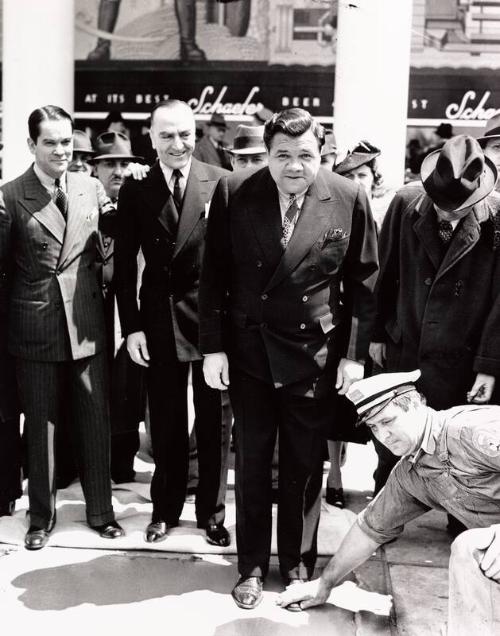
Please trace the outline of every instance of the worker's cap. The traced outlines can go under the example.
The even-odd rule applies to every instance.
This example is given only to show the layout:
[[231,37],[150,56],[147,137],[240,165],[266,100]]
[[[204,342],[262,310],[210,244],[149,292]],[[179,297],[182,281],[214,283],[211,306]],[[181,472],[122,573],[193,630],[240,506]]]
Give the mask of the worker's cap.
[[410,391],[415,390],[415,383],[421,375],[420,369],[409,372],[385,373],[376,375],[352,383],[346,395],[347,398],[354,404],[359,416],[362,416],[374,407]]

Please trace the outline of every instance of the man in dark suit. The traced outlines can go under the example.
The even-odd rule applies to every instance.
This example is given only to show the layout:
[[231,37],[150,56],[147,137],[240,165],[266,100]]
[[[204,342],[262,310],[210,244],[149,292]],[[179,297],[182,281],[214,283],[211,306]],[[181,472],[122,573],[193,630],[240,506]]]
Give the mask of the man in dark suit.
[[209,386],[223,390],[229,387],[235,419],[237,540],[240,578],[232,592],[237,605],[251,610],[262,599],[262,582],[267,573],[271,546],[271,463],[276,435],[279,430],[278,558],[284,582],[307,580],[312,574],[316,561],[325,433],[334,408],[335,388],[344,395],[353,380],[363,376],[363,364],[367,355],[374,308],[372,291],[378,267],[375,228],[366,196],[359,187],[320,167],[320,153],[324,138],[323,128],[303,109],[289,109],[275,115],[266,123],[264,137],[269,156],[269,166],[256,172],[242,172],[220,179],[211,206],[200,288],[200,348],[205,355],[204,372]]
[[[147,368],[147,384],[155,471],[151,486],[153,509],[152,520],[146,531],[146,541],[153,542],[163,541],[170,529],[178,525],[186,494],[188,471],[188,420],[187,401],[188,375],[191,368],[199,469],[195,508],[198,527],[204,528],[208,542],[222,546],[229,544],[229,536],[223,524],[227,465],[226,450],[222,448],[222,404],[220,392],[205,386],[202,370],[202,357],[198,349],[198,297],[199,275],[209,202],[218,179],[225,171],[192,159],[195,136],[195,123],[192,111],[186,103],[175,99],[157,105],[151,116],[151,139],[159,158],[143,181],[128,180],[120,190],[118,206],[118,229],[115,241],[115,271],[120,318],[132,361]],[[145,265],[140,292],[140,310],[137,301],[136,284],[137,276],[136,257],[140,247],[144,253]]]
[[224,146],[223,142],[225,134],[227,130],[227,125],[223,114],[214,113],[208,123],[206,131],[204,135],[196,145],[193,156],[200,161],[229,170],[232,170],[231,156]]
[[73,122],[64,110],[56,106],[45,106],[32,112],[28,120],[29,132],[28,144],[35,163],[21,176],[3,186],[0,210],[0,267],[11,271],[12,281],[8,301],[8,347],[15,359],[21,406],[24,413],[29,471],[29,508],[30,524],[25,540],[26,549],[43,548],[56,521],[54,431],[70,395],[69,414],[76,439],[80,477],[87,507],[87,521],[102,537],[113,538],[123,535],[123,531],[113,518],[109,469],[109,422],[104,344],[104,323],[102,303],[95,272],[96,244],[99,218],[108,201],[99,182],[83,174],[66,172],[71,157]]

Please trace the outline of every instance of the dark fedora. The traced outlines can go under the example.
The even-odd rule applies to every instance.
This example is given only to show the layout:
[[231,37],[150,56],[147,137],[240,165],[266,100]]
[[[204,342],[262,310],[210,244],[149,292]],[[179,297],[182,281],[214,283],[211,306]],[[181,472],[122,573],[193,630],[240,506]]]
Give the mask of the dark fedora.
[[500,138],[500,114],[496,114],[487,121],[483,135],[483,136],[477,139],[477,140],[483,149],[486,145],[487,141],[493,138]]
[[96,155],[89,161],[92,163],[102,159],[122,159],[132,161],[142,161],[144,158],[132,155],[130,140],[124,134],[114,131],[109,131],[98,136],[95,143],[96,151]]
[[86,132],[76,129],[73,132],[73,152],[77,152],[82,153],[88,155],[94,155],[96,154],[92,146],[91,141],[89,136]]
[[367,141],[360,141],[354,148],[335,168],[334,170],[337,174],[344,175],[361,166],[369,163],[381,154],[381,151]]
[[239,155],[258,154],[266,152],[266,149],[263,138],[264,130],[264,126],[250,126],[242,124],[238,126],[233,142],[233,146],[229,150],[232,154]]
[[431,153],[423,160],[420,174],[423,185],[428,195],[437,206],[447,212],[458,211],[476,204],[490,194],[494,188],[497,177],[497,171],[492,161],[485,157],[477,140],[468,135],[458,135],[445,142],[442,148]]
[[439,124],[439,126],[435,129],[435,133],[439,136],[444,139],[450,139],[453,135],[453,128],[451,124],[443,122]]
[[227,129],[228,127],[223,114],[217,113],[213,113],[208,123],[208,126],[215,126]]

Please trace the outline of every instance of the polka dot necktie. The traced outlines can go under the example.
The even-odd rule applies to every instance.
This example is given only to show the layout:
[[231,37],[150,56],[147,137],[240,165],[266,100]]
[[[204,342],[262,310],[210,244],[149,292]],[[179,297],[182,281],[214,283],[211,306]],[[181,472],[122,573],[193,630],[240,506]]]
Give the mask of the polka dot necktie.
[[281,243],[284,250],[286,248],[291,237],[293,232],[295,222],[299,212],[299,208],[297,202],[296,197],[293,193],[291,196],[290,194],[289,204],[284,216],[283,220],[282,231],[282,236]]
[[64,218],[66,218],[67,214],[67,197],[64,191],[61,186],[60,179],[55,179],[55,186],[54,201]]
[[438,233],[441,240],[446,246],[450,241],[453,235],[453,229],[452,225],[449,221],[443,220],[438,221]]

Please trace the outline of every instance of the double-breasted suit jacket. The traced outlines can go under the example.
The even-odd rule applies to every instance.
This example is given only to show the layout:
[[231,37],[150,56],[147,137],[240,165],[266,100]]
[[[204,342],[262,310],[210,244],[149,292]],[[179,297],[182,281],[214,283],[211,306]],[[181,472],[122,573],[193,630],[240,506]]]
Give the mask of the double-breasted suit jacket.
[[445,409],[466,402],[467,391],[471,389],[476,373],[480,372],[498,377],[500,372],[500,198],[495,192],[479,203],[460,221],[446,250],[439,239],[436,213],[432,202],[421,188],[407,186],[396,195],[386,215],[380,237],[381,272],[377,286],[378,311],[374,340],[387,344],[387,369],[392,372],[420,368],[422,375],[418,386],[434,409]]
[[[118,208],[118,231],[115,243],[115,273],[121,324],[125,335],[140,331],[145,333],[151,361],[147,373],[148,394],[155,468],[151,489],[153,504],[153,519],[175,523],[179,518],[185,498],[188,472],[187,382],[190,363],[192,367],[196,434],[199,462],[199,482],[196,501],[198,523],[219,522],[223,517],[223,494],[219,487],[226,471],[221,468],[221,395],[205,385],[202,375],[198,338],[198,294],[200,270],[205,237],[208,205],[218,179],[225,171],[192,158],[181,209],[177,211],[159,162],[152,167],[146,179],[139,181],[128,180],[120,190]],[[136,258],[140,247],[143,253],[145,263],[138,300],[136,288]]]
[[[201,345],[203,353],[226,351],[232,363],[247,373],[279,387],[320,376],[326,371],[336,372],[336,365],[341,357],[364,361],[367,354],[374,313],[373,287],[378,269],[375,228],[366,197],[361,190],[345,179],[321,169],[316,180],[307,192],[297,224],[285,252],[281,248],[282,225],[277,187],[265,167],[254,174],[238,173],[220,181],[212,203],[201,289]],[[335,338],[343,323],[348,325],[348,338]]]
[[96,277],[96,248],[100,211],[107,199],[101,184],[96,180],[77,173],[67,173],[68,195],[68,213],[66,222],[47,191],[30,167],[23,175],[2,187],[3,205],[0,210],[1,261],[13,272],[9,296],[9,326],[8,331],[9,351],[16,357],[33,360],[50,361],[78,359],[96,354],[103,349],[105,338],[102,300]]
[[102,299],[96,276],[96,245],[100,215],[109,213],[109,201],[99,181],[79,173],[66,173],[68,207],[65,219],[31,167],[24,174],[3,186],[0,210],[0,269],[10,271],[8,307],[8,343],[10,353],[15,357],[21,407],[25,415],[28,447],[30,514],[31,523],[42,528],[50,527],[55,517],[54,477],[55,461],[53,431],[67,407],[72,428],[77,437],[81,480],[87,504],[87,517],[90,524],[99,525],[113,519],[109,473],[109,426],[106,367],[104,359],[105,331]]

